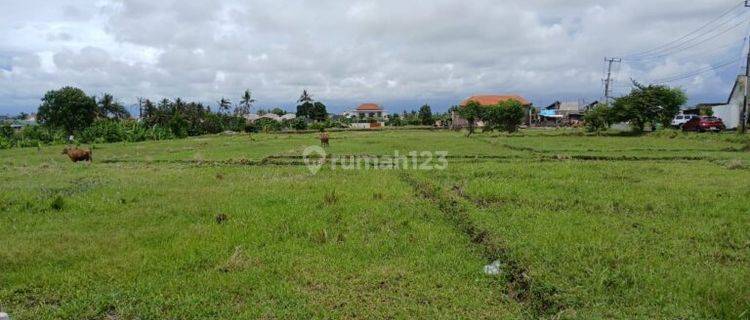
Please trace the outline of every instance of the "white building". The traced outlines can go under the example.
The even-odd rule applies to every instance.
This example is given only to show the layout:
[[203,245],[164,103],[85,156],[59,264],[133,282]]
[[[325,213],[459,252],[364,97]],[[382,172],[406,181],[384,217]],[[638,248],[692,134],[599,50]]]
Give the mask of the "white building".
[[713,115],[723,120],[724,123],[727,129],[737,129],[740,125],[741,113],[743,108],[745,91],[746,77],[744,76],[738,76],[734,86],[726,103],[721,103],[699,104],[695,109],[710,108],[713,110]]

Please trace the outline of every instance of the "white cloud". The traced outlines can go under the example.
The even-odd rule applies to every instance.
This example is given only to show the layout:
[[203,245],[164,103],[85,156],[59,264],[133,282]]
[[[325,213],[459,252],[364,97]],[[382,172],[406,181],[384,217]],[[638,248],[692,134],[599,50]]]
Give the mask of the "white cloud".
[[[44,91],[67,85],[78,85],[91,94],[110,92],[129,103],[139,97],[177,97],[212,102],[223,96],[232,98],[251,87],[261,106],[292,105],[304,87],[337,110],[364,101],[379,101],[392,109],[413,108],[427,101],[441,110],[473,93],[521,92],[540,105],[556,99],[600,98],[603,56],[614,56],[647,49],[676,38],[714,18],[737,0],[653,1],[646,4],[638,0],[608,1],[578,0],[512,0],[499,2],[490,0],[340,1],[265,0],[243,1],[62,0],[53,4],[40,0],[9,3],[0,15],[0,113],[34,110]],[[690,50],[684,50],[663,59],[624,65],[618,79],[621,86],[629,78],[656,79],[700,68],[734,57],[740,59],[739,41],[747,28],[743,25]],[[736,67],[725,72],[701,74],[678,83],[693,97],[722,100],[729,91]]]

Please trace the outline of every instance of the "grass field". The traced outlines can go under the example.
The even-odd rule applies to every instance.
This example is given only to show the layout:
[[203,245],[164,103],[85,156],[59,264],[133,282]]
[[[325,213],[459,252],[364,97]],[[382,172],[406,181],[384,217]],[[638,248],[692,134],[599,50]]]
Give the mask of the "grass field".
[[[467,139],[462,133],[438,131],[333,132],[329,154],[382,156],[413,151],[448,151],[447,170],[336,170],[326,166],[313,176],[299,159],[305,148],[317,144],[314,134],[214,136],[159,142],[95,145],[93,164],[72,164],[55,148],[0,150],[0,309],[17,319],[397,318],[579,318],[750,319],[750,142],[734,135],[665,133],[642,136],[589,136],[573,131],[527,131],[512,135],[481,133]],[[502,272],[487,276],[483,268],[496,262]],[[217,215],[225,215],[228,219],[218,224]]]

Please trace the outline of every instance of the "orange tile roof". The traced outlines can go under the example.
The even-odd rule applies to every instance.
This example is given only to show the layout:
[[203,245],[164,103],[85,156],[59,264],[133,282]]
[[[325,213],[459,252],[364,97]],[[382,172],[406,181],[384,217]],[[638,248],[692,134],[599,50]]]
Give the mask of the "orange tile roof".
[[380,111],[384,110],[378,105],[373,103],[365,103],[361,105],[355,110],[362,111]]
[[530,106],[532,104],[526,99],[518,95],[476,95],[464,100],[461,104],[461,106],[466,106],[469,101],[474,101],[478,102],[481,106],[488,106],[495,105],[501,102],[509,100],[515,100],[519,101],[522,105],[526,106]]

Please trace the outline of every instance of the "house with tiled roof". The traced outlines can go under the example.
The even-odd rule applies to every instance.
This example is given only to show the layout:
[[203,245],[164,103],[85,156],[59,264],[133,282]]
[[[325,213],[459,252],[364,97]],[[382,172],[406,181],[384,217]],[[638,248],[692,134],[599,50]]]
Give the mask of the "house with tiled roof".
[[362,103],[354,112],[361,118],[383,118],[385,110],[377,104],[373,103]]
[[[463,100],[459,106],[459,108],[464,107],[470,102],[476,102],[485,107],[494,106],[500,103],[512,100],[519,101],[526,110],[530,110],[533,108],[533,104],[526,98],[516,94],[502,94],[500,95],[475,95]],[[456,111],[452,111],[452,128],[457,129],[468,127],[469,124],[467,120],[460,117]],[[481,121],[476,121],[476,127],[483,127],[484,123]],[[528,124],[529,119],[525,119],[524,122]]]
[[345,112],[341,115],[349,119],[355,119],[351,126],[354,128],[379,128],[385,125],[385,120],[387,120],[388,116],[387,112],[379,105],[375,103],[363,103],[354,110]]

